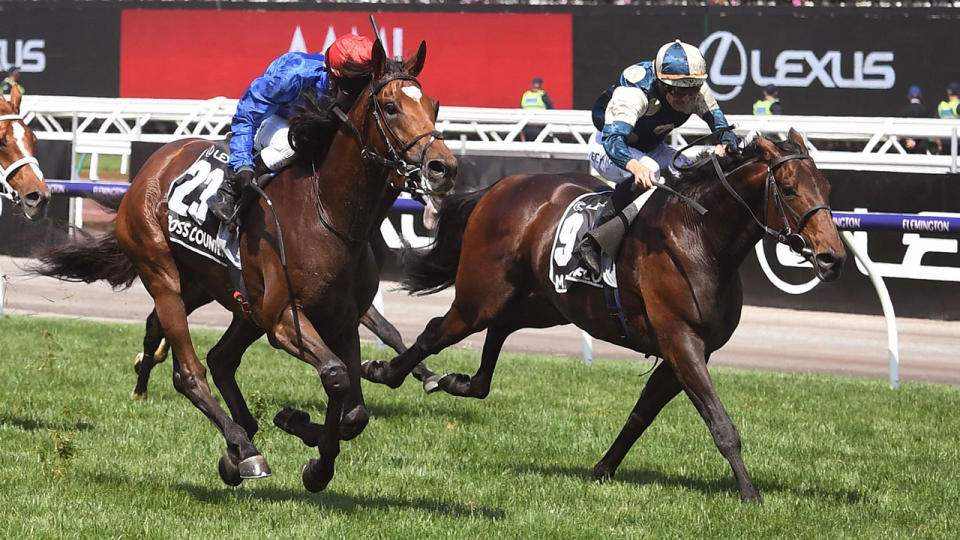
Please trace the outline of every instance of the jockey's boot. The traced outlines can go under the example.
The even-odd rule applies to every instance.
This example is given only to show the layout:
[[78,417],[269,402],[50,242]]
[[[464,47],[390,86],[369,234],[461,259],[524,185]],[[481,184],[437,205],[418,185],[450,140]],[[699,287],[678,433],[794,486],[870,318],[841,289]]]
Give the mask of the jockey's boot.
[[617,185],[597,219],[597,223],[592,230],[587,232],[575,248],[573,253],[578,253],[585,267],[594,275],[600,275],[602,268],[602,253],[608,254],[611,258],[615,258],[619,250],[620,243],[634,216],[625,216],[623,210],[635,200],[644,189],[640,186],[636,186],[631,178]]
[[254,159],[255,167],[243,167],[234,173],[228,173],[218,190],[215,197],[210,203],[209,207],[212,214],[224,224],[230,224],[236,217],[244,190],[256,179],[270,171],[258,156]]

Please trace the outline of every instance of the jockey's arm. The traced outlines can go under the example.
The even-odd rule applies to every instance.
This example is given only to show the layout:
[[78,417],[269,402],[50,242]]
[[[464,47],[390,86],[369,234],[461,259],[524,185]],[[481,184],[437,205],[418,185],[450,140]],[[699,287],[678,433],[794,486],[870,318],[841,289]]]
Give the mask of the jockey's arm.
[[[709,129],[713,131],[724,127],[728,127],[729,125],[721,109],[706,84],[703,84],[697,102],[697,112],[706,123]],[[734,147],[738,146],[738,139],[731,129],[721,134],[719,143],[717,145],[715,151],[719,156],[723,156],[728,145]]]
[[[647,187],[651,187],[659,175],[659,167],[653,159],[648,157],[638,160],[631,155],[626,141],[638,119],[647,110],[648,100],[642,89],[634,87],[620,86],[615,89],[607,106],[605,114],[605,124],[601,132],[601,139],[605,152],[616,165],[634,174],[634,181]],[[643,160],[650,160],[646,164]]]
[[303,86],[302,72],[296,68],[303,62],[292,53],[288,53],[274,60],[263,74],[252,82],[239,101],[231,125],[232,137],[230,141],[231,154],[228,164],[233,171],[245,166],[253,167],[253,137],[263,121],[274,114],[283,106],[296,100]]

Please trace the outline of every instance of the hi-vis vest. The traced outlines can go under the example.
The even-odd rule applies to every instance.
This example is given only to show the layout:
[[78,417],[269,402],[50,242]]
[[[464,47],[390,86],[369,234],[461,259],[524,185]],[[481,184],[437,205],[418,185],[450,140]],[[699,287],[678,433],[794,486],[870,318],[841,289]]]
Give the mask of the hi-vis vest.
[[955,119],[960,118],[960,111],[958,111],[958,106],[960,106],[960,100],[955,101],[940,101],[938,108],[938,114],[941,119]]
[[543,99],[544,91],[542,90],[528,90],[523,94],[521,102],[521,109],[542,110],[546,110],[546,106]]
[[753,105],[753,115],[772,115],[771,106],[777,101],[773,100],[764,100],[763,99],[756,101]]

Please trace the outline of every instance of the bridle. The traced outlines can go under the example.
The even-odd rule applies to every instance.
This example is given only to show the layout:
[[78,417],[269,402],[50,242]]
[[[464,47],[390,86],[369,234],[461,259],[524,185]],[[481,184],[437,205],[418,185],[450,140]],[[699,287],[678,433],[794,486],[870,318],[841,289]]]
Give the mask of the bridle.
[[[792,250],[806,259],[812,259],[813,253],[802,236],[802,232],[812,216],[820,210],[832,211],[828,204],[815,205],[801,215],[787,205],[780,186],[775,177],[776,170],[786,162],[796,160],[811,159],[808,154],[797,153],[783,156],[772,162],[765,164],[767,168],[764,191],[762,218],[758,218],[752,209],[729,183],[717,160],[715,155],[711,155],[711,161],[723,186],[734,198],[740,204],[746,209],[757,224],[761,227],[765,234],[775,238],[777,242],[787,245]],[[780,230],[776,230],[767,225],[767,217],[769,202],[773,198],[773,205],[780,216],[783,225]],[[787,216],[788,212],[796,224],[796,230],[791,229]]]
[[[801,215],[794,211],[786,202],[779,184],[775,177],[776,170],[786,162],[795,160],[812,159],[807,153],[797,153],[783,156],[772,162],[765,163],[767,169],[764,192],[762,219],[757,216],[750,206],[734,189],[728,181],[714,153],[709,158],[723,186],[739,204],[745,208],[754,220],[766,234],[808,260],[812,259],[813,254],[802,235],[804,228],[815,213],[821,210],[831,211],[830,205],[824,204],[813,206]],[[784,226],[778,231],[767,225],[767,212],[771,195],[773,197],[774,205]],[[673,159],[675,165],[678,154],[706,139],[734,129],[734,126],[725,126],[695,140],[676,152]],[[792,216],[796,225],[796,231],[791,228],[787,219],[787,212]],[[759,160],[750,160],[737,167],[738,169],[749,164],[757,162]],[[697,168],[703,161],[689,165]]]
[[[387,156],[383,156],[365,142],[360,131],[339,105],[334,105],[333,111],[344,124],[348,126],[361,147],[361,157],[366,162],[371,162],[381,167],[394,170],[403,181],[402,186],[398,187],[398,191],[405,191],[416,197],[441,196],[447,193],[453,186],[439,191],[430,187],[424,166],[425,154],[434,141],[443,139],[442,133],[434,129],[418,135],[404,145],[389,123],[385,122],[382,108],[376,97],[388,83],[398,80],[407,80],[415,83],[419,89],[420,84],[416,77],[402,72],[396,72],[387,75],[378,81],[369,92],[369,106],[378,131],[386,149]],[[428,142],[422,148],[417,162],[408,162],[403,156],[421,140],[428,137]]]
[[[28,155],[15,161],[6,167],[0,166],[0,196],[9,200],[16,204],[21,203],[19,193],[8,183],[8,178],[24,166],[30,164],[36,165],[39,169],[39,161],[33,156]],[[0,116],[0,121],[10,121],[17,120],[22,121],[24,117],[20,114],[6,114]]]

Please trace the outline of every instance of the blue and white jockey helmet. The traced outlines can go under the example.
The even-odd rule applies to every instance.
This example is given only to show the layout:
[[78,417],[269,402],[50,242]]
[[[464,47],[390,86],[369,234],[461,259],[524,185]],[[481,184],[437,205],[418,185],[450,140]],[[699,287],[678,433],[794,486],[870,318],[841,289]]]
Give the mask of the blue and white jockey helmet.
[[707,76],[706,60],[697,48],[689,44],[677,40],[660,47],[654,64],[655,74],[658,80],[669,86],[686,87],[698,87],[702,85]]

